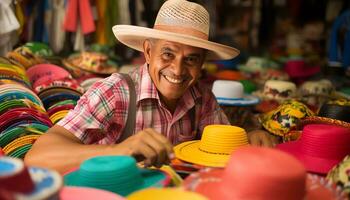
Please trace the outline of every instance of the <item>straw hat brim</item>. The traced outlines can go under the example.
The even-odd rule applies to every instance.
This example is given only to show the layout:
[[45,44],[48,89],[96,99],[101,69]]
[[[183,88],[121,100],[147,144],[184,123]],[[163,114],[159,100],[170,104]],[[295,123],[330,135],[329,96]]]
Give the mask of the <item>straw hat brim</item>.
[[239,55],[240,51],[237,49],[228,46],[213,42],[188,35],[159,30],[155,29],[136,26],[128,25],[115,25],[112,29],[115,36],[118,40],[129,47],[142,52],[143,50],[143,43],[145,40],[150,38],[166,40],[176,42],[183,44],[201,48],[209,50],[206,59],[209,60],[226,60],[231,59]]
[[184,142],[174,147],[175,156],[179,159],[188,162],[192,163],[209,167],[225,167],[225,166],[229,159],[230,155],[222,154],[213,154],[209,153],[199,150],[199,148],[200,140],[194,140],[196,141],[192,141]]
[[238,98],[222,98],[218,97],[216,98],[218,103],[221,105],[230,106],[249,106],[258,104],[260,101],[260,99],[259,98],[252,95],[245,94],[242,98],[236,99]]
[[[211,169],[204,170],[194,173],[187,177],[184,181],[183,186],[186,190],[193,191],[197,193],[201,194],[211,199],[241,199],[240,192],[234,189],[234,188],[228,192],[227,187],[220,187],[221,183],[223,185],[222,178],[224,170],[211,168]],[[337,199],[343,197],[344,195],[341,191],[337,190],[335,186],[329,184],[319,176],[313,175],[308,174],[306,178],[306,199],[311,200],[316,200]]]
[[[141,176],[143,179],[143,184],[138,186],[137,190],[146,188],[151,187],[161,187],[166,186],[166,183],[168,183],[169,176],[163,172],[159,170],[141,169],[140,170]],[[93,187],[90,185],[86,185],[83,183],[81,183],[81,178],[79,174],[79,170],[75,170],[75,171],[68,173],[64,176],[64,185],[68,186],[72,186]],[[109,182],[107,181],[106,181],[105,185]],[[125,195],[123,194],[118,194],[123,196]],[[98,186],[94,187],[98,189]],[[99,188],[102,189],[104,188]]]
[[301,152],[301,146],[299,140],[296,141],[288,142],[280,144],[277,145],[276,148],[285,152],[289,153],[294,156],[302,162],[307,170],[307,171],[320,174],[327,174],[332,168],[333,167],[341,161],[341,159],[339,160],[335,160],[325,159],[317,157],[306,155]]

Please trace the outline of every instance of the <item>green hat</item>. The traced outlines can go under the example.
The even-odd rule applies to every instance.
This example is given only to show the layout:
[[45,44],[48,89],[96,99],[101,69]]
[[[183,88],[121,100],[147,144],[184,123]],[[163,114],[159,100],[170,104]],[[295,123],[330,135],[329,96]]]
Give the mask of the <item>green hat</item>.
[[125,196],[135,191],[150,187],[163,187],[169,179],[169,177],[165,173],[159,170],[141,169],[137,167],[135,159],[129,156],[97,156],[99,157],[94,157],[83,162],[78,170],[72,172],[64,176],[64,183],[68,186],[81,186],[101,189],[113,192]]

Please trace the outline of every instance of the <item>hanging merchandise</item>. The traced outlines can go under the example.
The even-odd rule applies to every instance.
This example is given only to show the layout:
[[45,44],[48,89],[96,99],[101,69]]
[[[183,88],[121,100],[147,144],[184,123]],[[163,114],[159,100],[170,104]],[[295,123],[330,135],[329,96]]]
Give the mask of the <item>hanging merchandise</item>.
[[[329,65],[332,66],[338,67],[342,67],[346,69],[350,67],[350,10],[347,10],[337,18],[333,24],[331,32],[330,40],[329,57]],[[339,37],[340,34],[342,38]]]
[[0,33],[0,55],[4,55],[9,51],[12,49],[13,42],[17,36],[17,35],[12,32],[16,30],[21,27],[12,9],[12,0],[1,0],[0,3],[0,28],[1,26]]
[[[71,32],[75,32],[76,34],[75,42],[74,46],[74,50],[84,50],[84,39],[83,35],[85,35],[94,32],[96,29],[94,22],[91,5],[90,4],[89,0],[68,0],[67,8],[63,26],[65,30]],[[81,27],[81,31],[79,30]]]
[[52,9],[53,7],[52,13],[50,27],[50,33],[49,42],[52,49],[55,53],[56,53],[60,52],[63,48],[65,37],[65,33],[62,27],[62,26],[64,19],[65,13],[65,9],[64,4],[65,0],[53,0],[52,5]]

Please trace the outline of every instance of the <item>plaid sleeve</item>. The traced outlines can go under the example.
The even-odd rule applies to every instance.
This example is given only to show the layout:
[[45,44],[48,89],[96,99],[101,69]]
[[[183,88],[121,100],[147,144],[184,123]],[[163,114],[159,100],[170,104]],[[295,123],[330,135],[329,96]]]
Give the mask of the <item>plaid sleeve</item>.
[[199,129],[200,133],[202,133],[204,129],[205,126],[212,124],[227,124],[229,125],[230,123],[226,115],[221,108],[217,102],[214,95],[210,90],[206,89],[207,90],[203,92],[202,105],[199,123]]
[[95,83],[80,99],[74,109],[69,112],[65,118],[58,122],[58,124],[71,132],[84,143],[88,144],[97,143],[103,144],[114,143],[118,137],[125,124],[127,114],[128,96],[127,83],[121,80],[119,74],[114,74],[109,77],[101,81]]

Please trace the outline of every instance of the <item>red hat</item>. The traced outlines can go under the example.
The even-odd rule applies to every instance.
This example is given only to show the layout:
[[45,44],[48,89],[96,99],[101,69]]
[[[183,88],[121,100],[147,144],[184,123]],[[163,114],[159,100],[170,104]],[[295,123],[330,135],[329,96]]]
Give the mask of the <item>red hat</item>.
[[289,153],[290,153],[300,160],[305,166],[308,171],[316,173],[325,174],[334,166],[340,162],[346,155],[350,154],[350,129],[334,125],[322,124],[309,124],[304,127],[302,131],[301,138],[296,141],[284,143],[277,145],[277,148]]
[[[282,199],[286,200],[305,199],[311,200],[314,199],[337,199],[344,194],[337,191],[333,187],[329,187],[321,183],[322,179],[316,179],[312,176],[307,176],[305,168],[297,159],[279,150],[263,147],[258,147],[248,146],[239,149],[233,153],[225,169],[206,168],[197,173],[192,174],[185,179],[184,184],[185,189],[195,191],[206,196],[212,200],[216,199],[225,200],[237,199],[252,200],[261,200]],[[322,194],[321,198],[318,194]]]

